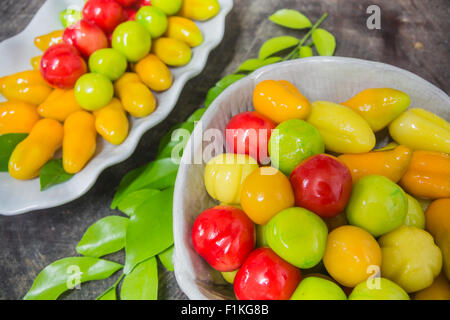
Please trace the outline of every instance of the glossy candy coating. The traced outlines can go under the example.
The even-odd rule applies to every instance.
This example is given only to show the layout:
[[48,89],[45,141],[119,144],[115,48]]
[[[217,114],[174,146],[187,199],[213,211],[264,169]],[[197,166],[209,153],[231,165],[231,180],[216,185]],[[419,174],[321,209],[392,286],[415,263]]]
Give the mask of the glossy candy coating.
[[291,265],[278,256],[269,248],[260,248],[253,251],[248,257],[236,275],[234,282],[234,291],[238,300],[287,300],[291,297],[302,277],[300,270]]
[[294,206],[294,194],[288,178],[275,168],[263,167],[252,172],[243,182],[241,194],[241,203],[242,207],[248,216],[257,224],[265,224],[275,215],[282,210]]
[[104,107],[110,102],[113,97],[114,93],[114,88],[112,82],[106,77],[100,74],[93,73],[89,73],[82,76],[77,82],[75,88],[75,97],[78,103],[82,108],[90,111],[94,111]]
[[0,135],[12,133],[29,133],[40,118],[35,106],[31,104],[23,102],[17,101],[8,101],[0,103]]
[[376,266],[381,267],[382,256],[380,247],[374,237],[364,230],[357,227],[347,225],[338,228],[332,231],[328,236],[325,254],[323,260],[326,269],[331,276],[342,285],[349,287],[353,287],[365,280],[372,274],[368,268],[372,266]]
[[201,256],[215,269],[222,272],[228,272],[233,271],[241,267],[247,257],[254,248],[255,240],[255,234],[254,225],[242,210],[229,206],[219,206],[203,211],[196,219],[193,225],[192,232],[192,242],[195,250]]
[[272,166],[279,168],[283,173],[289,176],[297,165],[304,160],[314,155],[324,153],[324,142],[318,130],[313,126],[303,120],[295,119],[288,120],[278,125],[271,135],[269,143],[269,150],[270,158],[272,162]]
[[354,185],[351,197],[346,210],[348,220],[350,224],[360,227],[370,232],[373,236],[378,237],[395,229],[403,224],[408,211],[408,203],[405,195],[402,189],[390,180],[383,176],[375,175],[370,175],[362,178]]
[[327,218],[335,216],[344,210],[350,197],[352,188],[352,178],[349,169],[337,159],[329,155],[321,154],[309,158],[300,163],[293,171],[290,176],[290,182],[293,187],[297,206],[305,208],[312,211],[322,217]]
[[303,208],[296,207],[283,210],[273,217],[266,226],[265,235],[270,248],[282,258],[291,264],[299,268],[306,269],[314,267],[321,261],[324,254],[326,245],[328,232],[326,224],[315,214]]
[[228,151],[240,154],[247,154],[258,160],[258,163],[263,164],[268,164],[270,160],[268,153],[268,145],[273,129],[275,129],[276,125],[272,120],[256,112],[244,112],[236,115],[229,121],[226,127],[226,142]]

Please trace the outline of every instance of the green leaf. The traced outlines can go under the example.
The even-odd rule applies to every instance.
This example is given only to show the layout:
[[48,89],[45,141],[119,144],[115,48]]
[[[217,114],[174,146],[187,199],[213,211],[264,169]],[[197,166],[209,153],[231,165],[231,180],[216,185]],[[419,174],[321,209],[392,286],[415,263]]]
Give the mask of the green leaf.
[[205,102],[205,107],[209,107],[212,103],[225,89],[220,87],[215,86],[208,91]]
[[118,209],[129,216],[135,215],[135,210],[147,200],[147,199],[160,192],[160,190],[155,189],[151,189],[145,188],[147,189],[143,189],[127,194],[118,204]]
[[244,62],[238,67],[237,71],[244,71],[251,72],[256,70],[264,66],[264,61],[259,59],[249,59]]
[[66,28],[77,22],[82,19],[82,12],[79,10],[68,8],[60,13],[60,20],[64,28]]
[[162,252],[173,245],[172,205],[174,188],[169,188],[155,195],[150,198],[137,209],[131,219],[127,230],[125,252],[126,250],[126,262],[124,271],[126,275],[139,263],[152,257]]
[[[184,149],[194,128],[194,122],[185,122],[175,127],[168,132],[163,138],[161,142],[162,149],[158,153],[157,159],[170,158],[172,154],[173,149],[177,146],[180,148],[181,152],[185,150]],[[172,136],[175,131],[180,129],[184,129],[189,134],[180,136],[178,140],[172,140]]]
[[186,122],[190,122],[194,123],[200,121],[205,112],[206,112],[207,108],[198,108],[186,121]]
[[276,63],[282,60],[282,58],[280,57],[270,57],[266,59],[263,62],[263,66],[264,66]]
[[299,52],[299,57],[302,58],[311,57],[313,56],[313,52],[311,48],[312,47],[306,46],[301,46]]
[[146,188],[155,189],[163,189],[174,186],[178,169],[178,165],[169,158],[149,162],[150,163],[138,169],[132,171],[126,175],[120,185],[118,190],[115,195],[111,207],[112,209],[116,209],[118,204],[126,195],[138,190]]
[[8,172],[8,165],[10,157],[16,146],[29,135],[25,133],[12,133],[10,134],[6,134],[0,135],[0,172]]
[[25,296],[24,300],[55,300],[63,293],[68,290],[72,289],[78,284],[94,280],[99,280],[107,278],[123,267],[123,266],[117,263],[101,259],[86,257],[73,257],[62,259],[54,262],[41,271],[36,278],[31,288]]
[[126,230],[129,222],[128,218],[117,216],[109,216],[99,220],[89,227],[76,247],[77,252],[80,254],[91,257],[99,257],[116,252],[124,248],[125,244],[125,240]]
[[56,160],[51,160],[46,164],[42,167],[40,174],[40,181],[41,191],[44,191],[53,186],[63,183],[67,181],[73,177],[73,175],[66,173],[63,167],[62,159],[54,159]]
[[276,37],[268,40],[263,44],[259,52],[259,59],[263,60],[276,53],[297,45],[300,42],[297,38],[289,36],[279,36],[281,37]]
[[269,20],[277,24],[288,28],[295,29],[299,29],[310,28],[312,25],[311,21],[307,17],[301,13],[295,10],[286,9],[279,10],[269,17]]
[[107,290],[102,294],[98,297],[97,296],[96,300],[117,300],[116,287],[114,287],[116,286],[112,287]]
[[174,246],[172,246],[166,250],[158,255],[158,257],[161,262],[168,271],[174,271],[174,262],[173,258],[174,252]]
[[318,52],[321,56],[331,56],[334,54],[336,46],[335,36],[326,30],[321,28],[318,28],[313,32],[312,37],[315,46]]
[[131,273],[125,276],[121,287],[121,291],[120,295],[122,300],[157,300],[158,296],[158,271],[157,267],[156,258],[153,257],[137,265]]
[[232,84],[245,77],[247,76],[243,74],[232,74],[226,76],[216,83],[216,86],[220,88],[226,89],[228,87]]

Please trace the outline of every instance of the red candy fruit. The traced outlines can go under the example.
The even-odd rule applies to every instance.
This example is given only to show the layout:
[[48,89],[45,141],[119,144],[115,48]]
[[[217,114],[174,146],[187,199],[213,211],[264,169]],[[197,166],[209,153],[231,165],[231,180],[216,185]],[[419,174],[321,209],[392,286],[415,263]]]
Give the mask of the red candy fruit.
[[239,268],[253,249],[255,244],[255,229],[253,223],[242,210],[229,206],[218,206],[213,208],[206,210],[199,215],[194,223],[192,231],[192,239],[195,250],[201,256],[215,269],[222,272],[226,272],[233,271]]
[[78,49],[84,57],[89,57],[93,53],[98,50],[109,47],[109,43],[107,38],[104,32],[96,25],[92,23],[85,20],[81,20],[76,23],[70,26],[64,31],[63,38],[64,43],[72,45]]
[[113,0],[88,0],[83,9],[83,15],[84,19],[93,23],[100,27],[106,34],[111,34],[119,24],[124,21],[125,17],[124,9],[120,4]]
[[123,6],[124,7],[129,7],[137,3],[140,0],[114,0]]
[[50,85],[63,89],[68,89],[73,88],[78,78],[87,72],[87,66],[79,52],[74,46],[63,43],[51,46],[44,54],[42,57],[40,67],[41,73],[43,77]]
[[325,218],[334,217],[343,211],[346,206],[351,194],[352,186],[352,177],[349,169],[336,158],[325,154],[319,154],[311,157],[303,161],[295,168],[291,174],[290,179],[291,184],[294,190],[296,205],[307,209]]
[[238,300],[288,300],[296,289],[302,277],[300,270],[285,261],[281,258],[270,248],[260,248],[253,251],[248,257],[237,273],[234,282],[234,292]]
[[268,149],[268,143],[272,133],[272,130],[276,128],[276,123],[264,116],[256,112],[244,112],[233,117],[229,122],[226,128],[226,140],[228,152],[247,154],[258,160],[259,164],[268,164],[269,160]]

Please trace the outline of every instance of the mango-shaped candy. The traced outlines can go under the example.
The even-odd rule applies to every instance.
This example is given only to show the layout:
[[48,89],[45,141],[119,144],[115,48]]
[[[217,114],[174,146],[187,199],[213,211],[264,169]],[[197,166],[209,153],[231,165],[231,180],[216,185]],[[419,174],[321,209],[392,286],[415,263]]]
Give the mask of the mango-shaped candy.
[[311,108],[309,101],[293,84],[285,80],[281,80],[277,81],[273,80],[265,80],[256,85],[253,95],[253,103],[256,111],[264,115],[277,123],[281,123],[287,120],[296,119],[306,119],[310,112]]
[[41,104],[49,95],[53,90],[43,78],[39,70],[31,70],[18,73],[0,78],[0,93],[8,100],[16,100],[26,102],[35,105]]
[[443,270],[448,280],[450,281],[450,198],[445,198],[436,200],[430,204],[426,211],[425,215],[426,221],[426,228],[431,234],[434,238],[437,244],[440,248],[443,256],[443,263],[444,267]]
[[153,94],[147,86],[142,82],[137,74],[133,73],[126,73],[115,82],[115,90],[120,99],[125,110],[133,117],[145,117],[151,114],[156,108],[156,100]]
[[166,37],[162,37],[155,40],[152,47],[152,52],[161,60],[166,64],[173,67],[178,67],[183,66],[189,63],[192,57],[192,52],[190,47],[184,42],[180,40]]
[[394,149],[387,151],[375,151],[367,153],[357,154],[345,154],[338,157],[349,169],[352,175],[353,183],[355,183],[364,176],[373,174],[382,175],[397,183],[406,171],[409,165],[412,155],[411,149],[405,146],[399,146]]
[[13,133],[29,133],[40,118],[35,106],[31,104],[23,102],[17,101],[8,101],[6,102],[0,103],[0,135],[4,134]]
[[367,122],[359,115],[347,107],[334,103],[323,101],[317,101],[312,104],[311,112],[307,121],[318,129],[324,141],[327,150],[338,153],[365,153],[370,151],[374,148],[376,141],[374,133]]
[[372,89],[367,89],[359,93],[347,101],[341,104],[350,108],[363,117],[367,121],[374,132],[380,131],[384,128],[409,107],[411,100],[409,96],[401,91],[388,88],[370,88]]
[[240,204],[240,196],[242,187],[242,183],[248,175],[254,171],[259,167],[256,160],[247,155],[239,154],[222,154],[208,161],[205,169],[204,180],[205,186],[207,191],[211,197],[224,203],[231,204]]
[[218,14],[220,10],[220,5],[218,0],[184,0],[180,11],[178,14],[183,17],[190,19],[202,21],[208,20],[212,18]]
[[97,134],[95,126],[95,117],[90,113],[86,111],[78,111],[73,113],[65,120],[64,125],[63,154],[63,165],[64,169],[67,173],[74,174],[80,172],[94,155],[96,148],[96,138]]
[[13,178],[21,180],[27,180],[32,179],[38,176],[42,167],[50,160],[53,158],[54,154],[62,145],[64,131],[62,126],[58,121],[51,119],[44,119],[37,122],[26,139],[17,145],[10,158],[9,163],[9,173]]
[[426,110],[418,108],[414,108],[406,111],[391,123],[389,127],[389,131],[392,138],[399,143],[407,146],[415,150],[424,150],[442,152],[450,154],[450,123],[444,119]]
[[400,185],[409,193],[415,197],[429,199],[446,198],[450,198],[450,155],[445,153],[426,151],[414,151],[412,157],[410,164],[407,170],[400,181]]
[[427,232],[421,229],[414,227],[402,226],[378,239],[382,250],[382,259],[381,274],[399,285],[409,293],[421,290],[430,286],[441,271],[442,265],[442,255],[440,250],[435,244],[432,236]]
[[113,98],[111,102],[105,107],[101,109],[94,112],[95,117],[96,119],[95,124],[97,132],[107,141],[112,144],[116,145],[120,145],[127,138],[129,131],[129,122],[125,111],[122,105],[118,99]]
[[150,54],[144,58],[137,63],[135,67],[136,72],[139,76],[142,81],[152,90],[157,91],[164,91],[168,89],[172,86],[173,81],[173,77],[169,69],[158,57],[153,54]]
[[34,43],[37,48],[44,52],[45,51],[50,47],[55,44],[62,43],[62,38],[64,31],[65,30],[57,30],[41,36],[39,36],[34,39]]
[[444,273],[441,273],[434,281],[432,285],[414,294],[414,300],[450,300],[450,284]]
[[63,122],[68,116],[77,111],[81,111],[82,109],[79,105],[75,98],[74,89],[65,90],[67,89],[55,89],[47,98],[38,108],[38,111],[41,116],[45,118],[49,118],[57,120]]
[[171,38],[180,40],[186,43],[191,47],[195,47],[199,45],[203,42],[203,35],[199,28],[193,21],[186,18],[173,16],[168,18],[168,27],[166,31],[165,36]]

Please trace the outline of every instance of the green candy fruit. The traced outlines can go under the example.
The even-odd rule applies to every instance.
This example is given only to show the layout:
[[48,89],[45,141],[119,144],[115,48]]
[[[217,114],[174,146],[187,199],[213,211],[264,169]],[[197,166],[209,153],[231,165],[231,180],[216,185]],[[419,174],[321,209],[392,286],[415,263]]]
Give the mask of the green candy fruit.
[[89,59],[89,67],[91,72],[98,73],[103,75],[107,77],[112,81],[116,80],[122,76],[125,72],[128,66],[127,58],[117,50],[109,48],[98,50],[91,55]]
[[272,166],[279,168],[283,173],[289,176],[294,169],[299,163],[313,155],[324,153],[325,149],[324,142],[318,130],[314,127],[305,121],[296,119],[292,119],[279,124],[273,132],[269,142],[269,150],[270,158],[272,162]]
[[90,111],[94,111],[102,108],[106,106],[112,99],[114,94],[114,90],[112,82],[106,77],[100,74],[94,73],[87,73],[80,77],[76,83],[75,88],[75,98],[78,103],[82,108]]
[[327,239],[328,230],[326,225],[320,217],[304,208],[295,207],[283,210],[273,217],[266,226],[266,230],[265,235],[270,248],[282,258],[293,265],[299,268],[306,269],[316,266],[322,259],[325,251]]
[[174,15],[180,11],[182,4],[182,0],[152,0],[152,6],[162,10],[165,14],[170,15]]
[[376,175],[369,175],[362,178],[354,185],[351,197],[346,209],[347,218],[350,224],[360,227],[366,230],[376,238],[391,231],[404,224],[408,209],[408,201],[402,189],[396,184],[384,176]]
[[157,38],[161,36],[166,32],[168,25],[168,20],[166,14],[160,9],[156,7],[152,6],[144,6],[137,12],[136,17],[136,21],[145,27],[150,34],[153,39]]
[[349,300],[410,300],[408,294],[399,286],[393,282],[387,279],[383,278],[373,279],[365,281],[357,285],[353,290],[349,297]]
[[150,33],[140,24],[134,21],[128,21],[117,26],[113,33],[112,40],[112,47],[117,50],[121,53],[126,57],[128,61],[135,62],[139,61],[147,55],[150,51],[152,42]]
[[408,209],[407,214],[405,218],[404,224],[407,226],[413,226],[421,229],[425,229],[425,215],[421,205],[418,200],[417,200],[408,194],[405,194],[408,201]]
[[317,277],[312,276],[308,277],[301,281],[299,285],[289,300],[347,300],[347,297],[343,290],[335,283],[331,281]]

